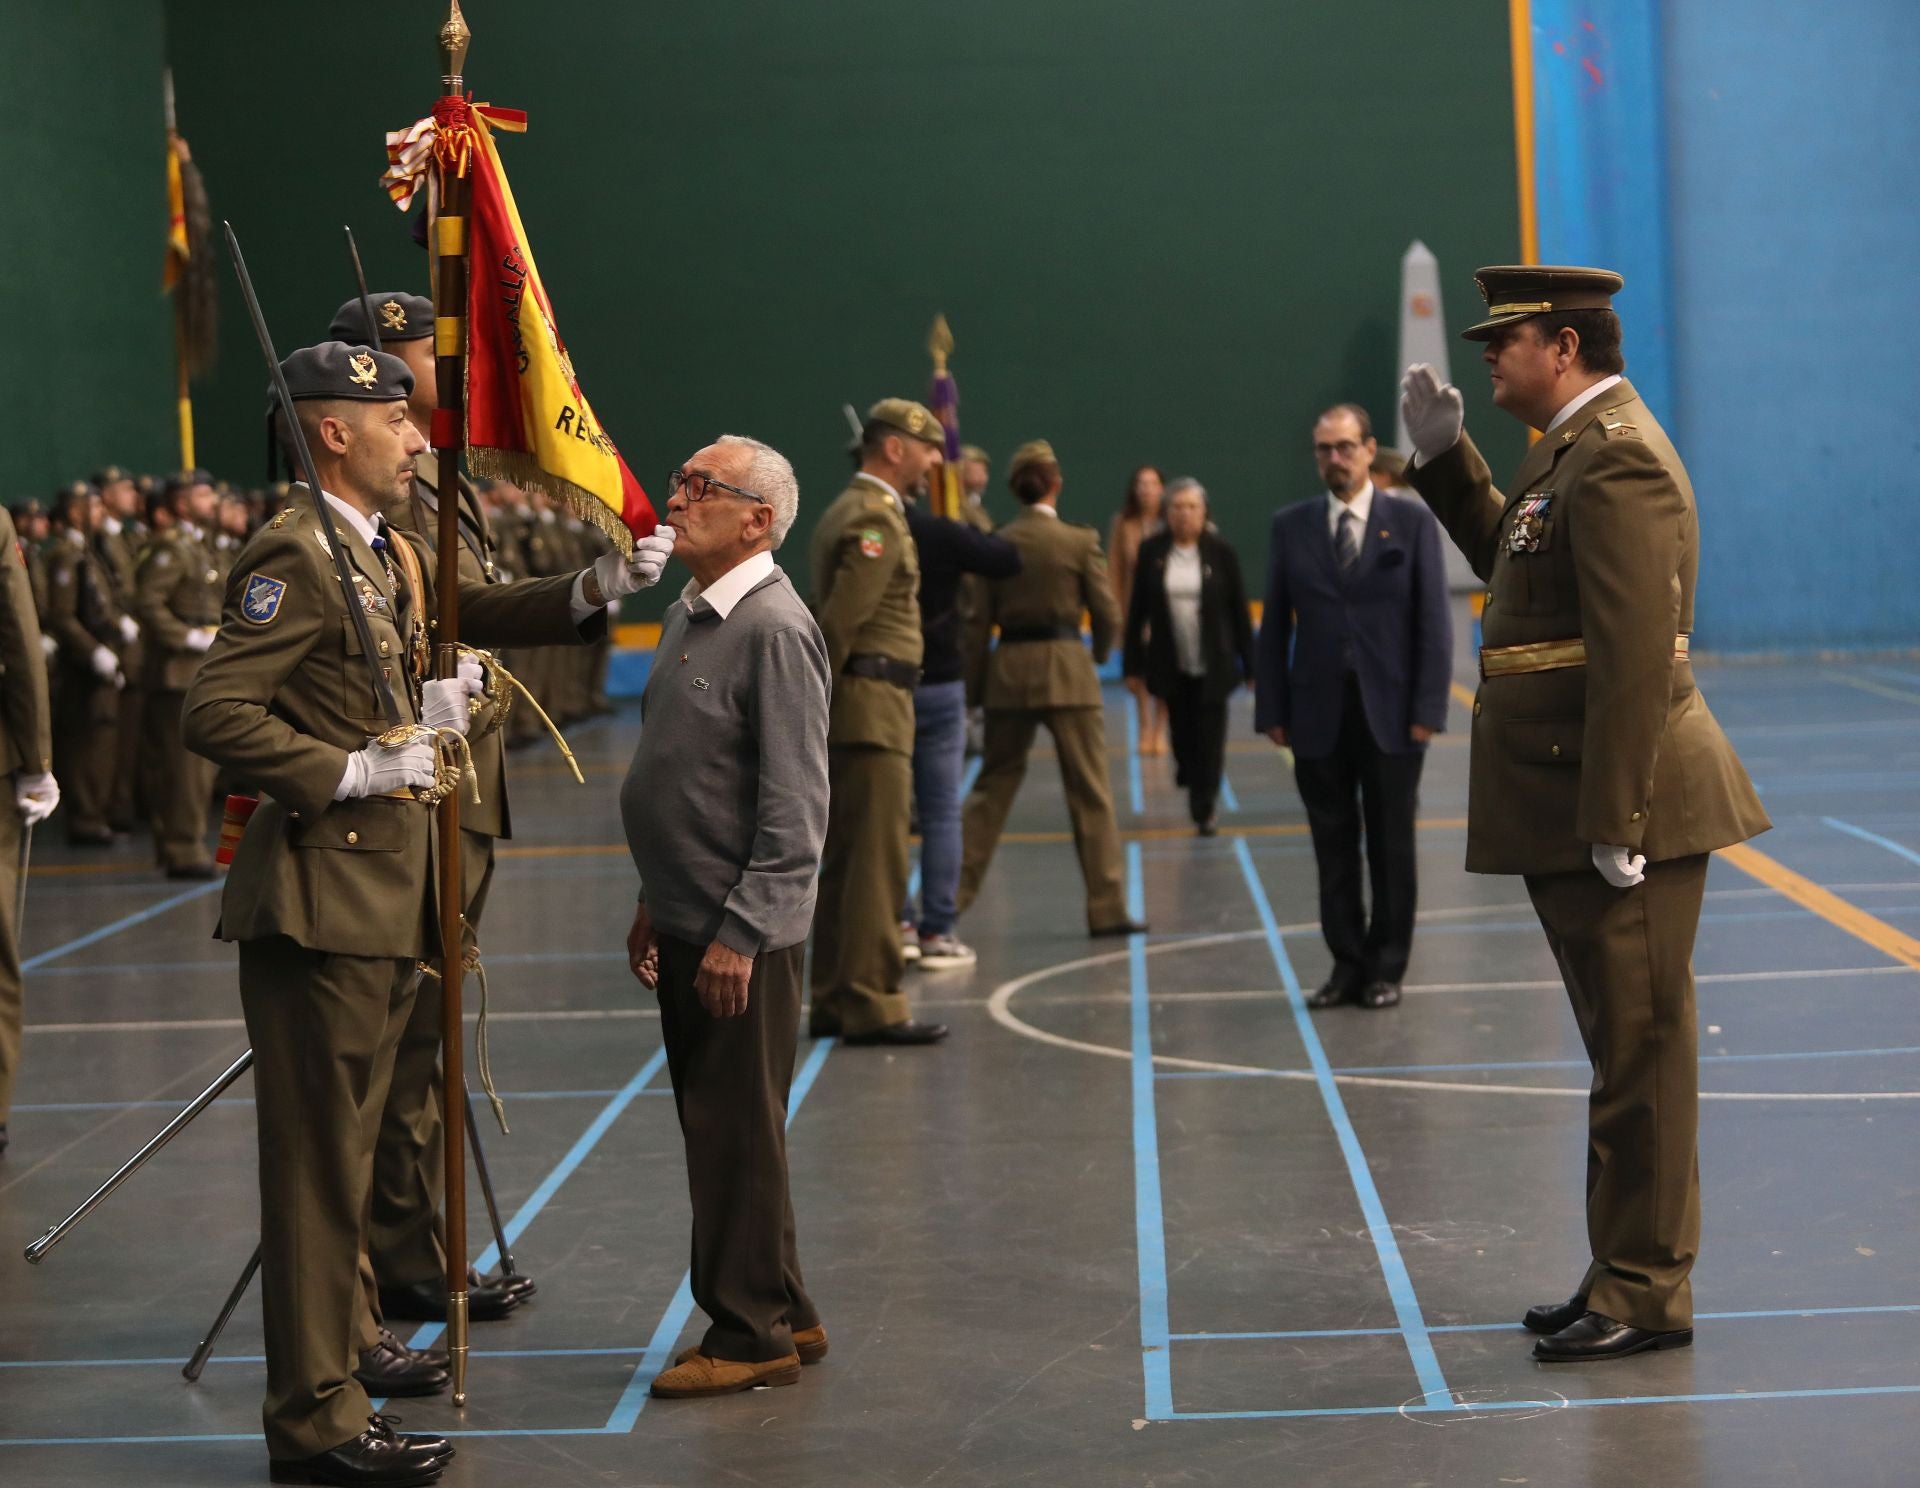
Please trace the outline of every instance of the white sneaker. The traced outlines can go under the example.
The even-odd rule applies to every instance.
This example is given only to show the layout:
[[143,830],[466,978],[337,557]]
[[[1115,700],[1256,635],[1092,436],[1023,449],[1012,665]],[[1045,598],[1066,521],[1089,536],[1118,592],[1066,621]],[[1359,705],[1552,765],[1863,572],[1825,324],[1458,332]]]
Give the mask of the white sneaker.
[[977,959],[975,951],[950,934],[922,938],[917,945],[918,959],[923,969],[944,969],[973,965]]
[[919,962],[922,958],[922,950],[916,928],[911,921],[901,921],[899,929],[904,959],[908,962]]

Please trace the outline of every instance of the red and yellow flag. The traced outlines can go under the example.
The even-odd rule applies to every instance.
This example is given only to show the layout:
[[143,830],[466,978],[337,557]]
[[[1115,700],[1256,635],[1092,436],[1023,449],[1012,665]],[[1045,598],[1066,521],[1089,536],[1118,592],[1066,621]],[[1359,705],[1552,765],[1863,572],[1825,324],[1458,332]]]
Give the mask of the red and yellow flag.
[[[470,176],[466,440],[468,469],[477,477],[503,479],[550,494],[609,535],[625,551],[658,525],[655,509],[589,405],[562,340],[494,141],[493,129],[524,132],[524,113],[445,99],[436,109],[433,146],[446,169],[463,171]],[[391,168],[382,182],[403,210],[413,195],[408,178],[426,167],[421,125],[388,135]]]

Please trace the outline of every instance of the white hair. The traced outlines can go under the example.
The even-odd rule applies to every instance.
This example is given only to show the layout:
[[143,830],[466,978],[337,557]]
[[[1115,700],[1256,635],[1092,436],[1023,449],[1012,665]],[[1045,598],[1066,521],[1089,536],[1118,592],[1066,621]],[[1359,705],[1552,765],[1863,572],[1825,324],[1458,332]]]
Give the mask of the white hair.
[[745,436],[724,434],[714,441],[717,446],[745,448],[749,453],[749,462],[743,480],[746,488],[765,499],[772,509],[773,518],[770,530],[770,547],[779,549],[798,515],[799,489],[792,465],[786,457],[762,441]]
[[1167,484],[1164,495],[1164,502],[1169,505],[1177,495],[1190,490],[1198,494],[1204,507],[1209,504],[1208,494],[1200,481],[1192,477],[1180,477]]

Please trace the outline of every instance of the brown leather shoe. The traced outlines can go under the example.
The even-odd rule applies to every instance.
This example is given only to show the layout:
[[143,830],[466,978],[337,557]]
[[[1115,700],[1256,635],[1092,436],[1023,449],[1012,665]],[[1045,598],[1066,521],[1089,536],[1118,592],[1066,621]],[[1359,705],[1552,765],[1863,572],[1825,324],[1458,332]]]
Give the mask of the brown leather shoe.
[[656,1377],[651,1384],[650,1393],[657,1398],[700,1398],[737,1393],[765,1386],[785,1386],[795,1384],[800,1376],[801,1364],[797,1353],[765,1362],[745,1362],[716,1359],[696,1351],[693,1357],[684,1363],[677,1363]]
[[[804,1367],[820,1363],[829,1353],[828,1339],[824,1325],[817,1325],[813,1328],[794,1331],[792,1336],[797,1357]],[[674,1357],[674,1365],[687,1364],[701,1353],[698,1345],[688,1347]]]

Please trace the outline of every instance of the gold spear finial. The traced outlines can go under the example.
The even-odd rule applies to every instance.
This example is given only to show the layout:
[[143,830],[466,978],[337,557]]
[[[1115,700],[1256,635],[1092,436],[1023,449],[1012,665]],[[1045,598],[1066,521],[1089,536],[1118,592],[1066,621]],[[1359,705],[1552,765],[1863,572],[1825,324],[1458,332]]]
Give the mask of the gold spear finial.
[[954,348],[954,339],[944,313],[936,316],[928,337],[928,350],[933,359],[936,374],[944,375],[947,370],[947,360]]
[[443,66],[443,85],[448,94],[462,91],[464,66],[472,34],[466,22],[458,0],[450,0],[449,16],[438,33]]

